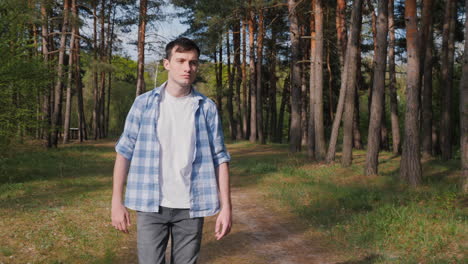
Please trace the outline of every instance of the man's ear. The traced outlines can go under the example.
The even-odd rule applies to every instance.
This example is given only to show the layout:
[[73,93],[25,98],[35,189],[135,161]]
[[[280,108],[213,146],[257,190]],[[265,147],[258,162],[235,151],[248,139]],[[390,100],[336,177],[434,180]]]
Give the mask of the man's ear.
[[164,59],[163,62],[164,68],[167,70],[169,70],[169,65],[170,63],[168,59]]

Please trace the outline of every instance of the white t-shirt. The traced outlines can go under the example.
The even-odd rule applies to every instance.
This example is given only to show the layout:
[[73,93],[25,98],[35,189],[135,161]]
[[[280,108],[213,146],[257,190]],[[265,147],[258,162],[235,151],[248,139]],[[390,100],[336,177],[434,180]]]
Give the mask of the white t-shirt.
[[160,103],[160,111],[157,126],[157,133],[160,144],[160,174],[159,178],[160,188],[160,205],[165,207],[174,208],[190,208],[190,182],[196,142],[195,135],[195,111],[198,103],[192,93],[183,97],[175,97],[171,95],[164,89]]

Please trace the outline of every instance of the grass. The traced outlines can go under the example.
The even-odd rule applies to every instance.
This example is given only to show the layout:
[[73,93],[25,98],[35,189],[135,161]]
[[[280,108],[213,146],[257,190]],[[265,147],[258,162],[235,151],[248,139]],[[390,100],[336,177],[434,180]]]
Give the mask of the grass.
[[[242,176],[256,171],[258,185],[265,189],[272,198],[302,219],[314,230],[319,230],[337,250],[342,250],[352,259],[358,259],[365,255],[365,261],[353,263],[466,263],[468,260],[464,253],[468,251],[466,198],[458,192],[459,161],[443,162],[435,159],[427,161],[423,164],[424,184],[417,188],[411,188],[398,181],[399,158],[395,157],[390,153],[381,153],[379,169],[381,176],[367,177],[363,175],[363,165],[365,158],[365,151],[355,151],[353,165],[347,169],[335,164],[330,165],[309,162],[303,154],[289,155],[282,148],[274,160],[269,156],[262,155],[242,157],[231,166]],[[255,148],[265,148],[260,145]]]
[[111,177],[114,155],[111,146],[72,145],[64,148],[46,151],[39,149],[20,151],[2,160],[0,179],[0,215],[7,216],[0,218],[0,238],[2,242],[0,249],[0,263],[113,263],[117,256],[116,249],[120,248],[124,242],[123,237],[118,235],[110,225],[110,213]]
[[[466,206],[467,198],[458,193],[459,161],[442,162],[436,159],[423,162],[424,184],[417,188],[410,188],[397,181],[399,158],[389,153],[381,153],[379,169],[380,176],[366,177],[362,175],[365,152],[355,150],[353,165],[346,169],[337,164],[326,164],[310,162],[304,154],[290,154],[286,145],[258,145],[240,141],[227,146],[233,157],[231,164],[232,184],[237,188],[250,187],[257,188],[268,194],[266,200],[280,210],[288,210],[295,216],[294,221],[303,223],[307,228],[306,232],[320,233],[324,243],[350,263],[466,263],[468,214]],[[116,232],[110,225],[110,203],[114,154],[111,141],[92,145],[71,145],[54,150],[45,151],[36,147],[20,149],[14,154],[0,159],[0,216],[0,259],[0,263],[116,263],[131,250],[135,250],[134,239]]]

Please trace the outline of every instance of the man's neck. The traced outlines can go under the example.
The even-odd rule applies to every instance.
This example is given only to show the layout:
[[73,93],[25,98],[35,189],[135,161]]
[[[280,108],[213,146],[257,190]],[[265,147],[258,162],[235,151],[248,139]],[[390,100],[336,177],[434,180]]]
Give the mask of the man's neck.
[[175,83],[168,81],[165,88],[166,88],[166,90],[171,96],[178,97],[182,97],[188,95],[191,91],[191,85],[189,86],[181,86]]

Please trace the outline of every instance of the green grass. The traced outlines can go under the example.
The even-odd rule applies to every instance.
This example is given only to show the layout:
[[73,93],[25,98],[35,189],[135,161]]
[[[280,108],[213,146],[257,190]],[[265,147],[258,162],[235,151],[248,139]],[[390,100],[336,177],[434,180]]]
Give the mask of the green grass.
[[[310,162],[304,154],[290,154],[286,145],[258,145],[239,141],[228,146],[233,158],[231,164],[232,185],[238,188],[258,188],[267,193],[266,201],[289,211],[312,232],[321,234],[324,243],[350,263],[466,263],[468,214],[466,206],[467,198],[459,194],[457,185],[460,172],[458,160],[444,162],[436,159],[427,161],[423,164],[424,184],[417,188],[410,188],[398,181],[399,157],[395,157],[390,153],[381,153],[379,169],[380,176],[366,177],[362,175],[365,152],[355,150],[353,165],[344,169],[338,164],[326,164]],[[120,249],[134,246],[134,239],[116,232],[110,225],[110,203],[114,154],[111,142],[97,145],[72,145],[54,150],[45,151],[37,148],[23,149],[0,160],[0,216],[0,235],[0,263],[117,263],[131,248],[124,252]]]
[[[328,165],[309,162],[303,154],[291,155],[286,153],[284,148],[272,147],[280,153],[273,158],[267,155],[248,156],[232,161],[232,166],[239,172],[241,177],[252,177],[249,173],[256,173],[256,183],[264,188],[273,199],[305,221],[312,230],[317,230],[329,239],[329,243],[339,250],[344,250],[350,259],[361,259],[363,251],[367,257],[362,263],[466,263],[468,259],[464,254],[468,250],[466,197],[460,194],[458,189],[459,161],[443,162],[439,160],[431,160],[423,163],[424,183],[421,187],[411,188],[398,181],[399,158],[389,153],[382,153],[379,168],[381,176],[367,177],[363,176],[363,161],[366,152],[360,151],[353,152],[355,159],[351,167],[343,168],[337,164]],[[250,146],[257,149],[262,146]]]

